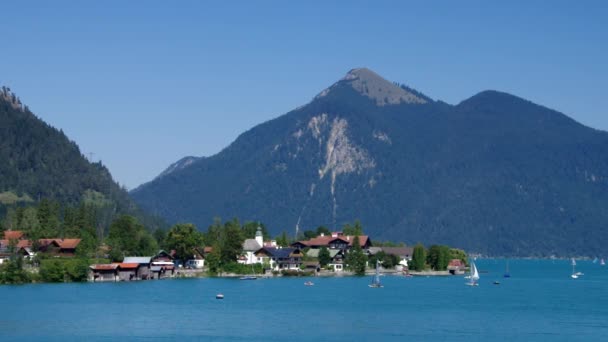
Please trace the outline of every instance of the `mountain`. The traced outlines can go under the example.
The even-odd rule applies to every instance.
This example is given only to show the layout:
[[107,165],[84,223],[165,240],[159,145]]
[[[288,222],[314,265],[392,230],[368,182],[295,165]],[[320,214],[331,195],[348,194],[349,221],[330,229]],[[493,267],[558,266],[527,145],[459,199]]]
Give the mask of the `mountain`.
[[98,204],[110,205],[114,213],[132,214],[148,222],[157,221],[142,212],[129,196],[128,192],[117,184],[106,167],[100,162],[92,163],[85,158],[76,143],[72,141],[61,131],[49,125],[37,117],[5,86],[0,91],[0,218],[8,206],[34,203],[41,199],[51,199],[66,205],[77,205],[83,201],[88,202],[94,201]]
[[436,101],[408,87],[389,82],[368,69],[352,69],[342,79],[320,93],[308,104],[249,130],[216,155],[195,161],[134,190],[131,195],[142,206],[172,221],[189,221],[205,228],[215,216],[263,221],[273,233],[315,228],[321,224],[337,230],[345,223],[360,219],[366,232],[377,240],[395,240],[409,243],[446,244],[489,255],[546,256],[601,255],[608,241],[608,190],[608,134],[579,124],[563,114],[512,95],[495,91],[484,91],[456,105]]

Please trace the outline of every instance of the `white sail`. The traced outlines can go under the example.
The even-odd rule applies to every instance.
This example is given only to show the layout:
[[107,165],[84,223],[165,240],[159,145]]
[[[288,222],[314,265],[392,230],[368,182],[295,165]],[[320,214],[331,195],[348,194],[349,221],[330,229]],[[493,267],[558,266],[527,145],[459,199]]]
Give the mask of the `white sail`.
[[571,259],[571,264],[572,266],[576,266],[576,262],[574,258]]
[[479,274],[475,264],[476,263],[472,263],[471,270],[471,280],[475,281],[479,280]]

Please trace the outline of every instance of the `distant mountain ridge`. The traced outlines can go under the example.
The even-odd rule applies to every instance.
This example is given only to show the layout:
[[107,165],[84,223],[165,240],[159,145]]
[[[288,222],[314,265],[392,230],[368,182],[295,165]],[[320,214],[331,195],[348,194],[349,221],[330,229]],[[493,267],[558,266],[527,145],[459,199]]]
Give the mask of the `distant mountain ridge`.
[[215,216],[263,221],[273,234],[313,228],[322,225],[335,228],[359,218],[367,233],[375,239],[447,244],[490,255],[548,256],[553,255],[601,255],[608,240],[608,213],[604,209],[608,201],[608,134],[582,125],[560,113],[509,94],[493,91],[484,91],[456,105],[435,101],[413,89],[386,81],[371,70],[360,68],[349,71],[346,76],[319,94],[309,103],[280,117],[261,124],[240,135],[233,143],[216,155],[194,161],[130,192],[138,203],[172,221],[190,221],[205,228]]

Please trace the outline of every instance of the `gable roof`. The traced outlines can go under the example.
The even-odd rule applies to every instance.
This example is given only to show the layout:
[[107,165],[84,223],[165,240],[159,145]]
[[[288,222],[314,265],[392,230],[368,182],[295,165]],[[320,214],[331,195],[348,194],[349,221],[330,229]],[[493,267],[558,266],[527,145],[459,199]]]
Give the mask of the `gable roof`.
[[94,264],[90,266],[91,269],[95,271],[110,270],[116,270],[119,266],[119,264]]
[[123,263],[130,263],[145,264],[149,264],[151,261],[152,257],[148,256],[146,257],[126,257],[123,259]]
[[[342,235],[337,237],[327,236],[319,236],[308,240],[304,240],[296,242],[292,246],[297,243],[301,244],[308,247],[316,247],[329,246],[333,242],[341,241],[349,245],[349,247],[353,245],[354,240],[354,236],[346,236]],[[359,245],[364,246],[370,242],[369,236],[365,235],[361,235],[359,238]]]
[[81,240],[82,239],[56,239],[61,249],[73,249],[77,247],[80,244]]
[[16,239],[17,240],[22,238],[24,234],[22,231],[4,231],[4,238],[5,240],[9,240]]
[[411,247],[381,247],[382,249],[386,254],[400,256],[398,257],[412,256],[413,252],[413,248]]
[[255,252],[261,248],[263,247],[254,239],[246,239],[243,243],[243,251]]
[[276,258],[289,258],[292,253],[297,252],[301,252],[300,249],[291,247],[285,248],[264,247],[264,248],[259,249],[256,253],[256,254],[263,251],[270,255],[271,257]]
[[[320,250],[321,249],[319,249],[311,248],[313,249],[309,249],[306,253],[307,256],[310,257],[318,258],[318,257]],[[330,257],[330,258],[334,258],[336,255],[341,253],[341,250],[335,249],[328,249]]]

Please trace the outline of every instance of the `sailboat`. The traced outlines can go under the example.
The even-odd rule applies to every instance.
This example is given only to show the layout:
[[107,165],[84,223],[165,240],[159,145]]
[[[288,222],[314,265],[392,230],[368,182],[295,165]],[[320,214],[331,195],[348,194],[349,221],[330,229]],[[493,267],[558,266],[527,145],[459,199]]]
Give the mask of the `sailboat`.
[[506,264],[506,268],[505,272],[503,276],[504,278],[508,278],[510,277],[509,268],[509,262],[507,259]]
[[379,260],[376,260],[376,267],[374,276],[373,276],[371,284],[367,285],[371,288],[382,288],[383,286],[380,280],[379,265],[380,264]]
[[472,286],[478,286],[479,275],[478,271],[474,262],[471,263],[470,274],[470,281],[465,285]]
[[257,279],[257,275],[256,277],[254,269],[252,263],[252,273],[253,274],[240,277],[240,280],[255,280]]
[[571,260],[572,269],[572,273],[571,277],[574,279],[576,279],[580,276],[585,275],[581,272],[577,272],[575,271],[576,263],[575,259],[573,257]]
[[604,259],[602,258],[600,261],[600,266],[605,266],[605,264],[606,264]]

